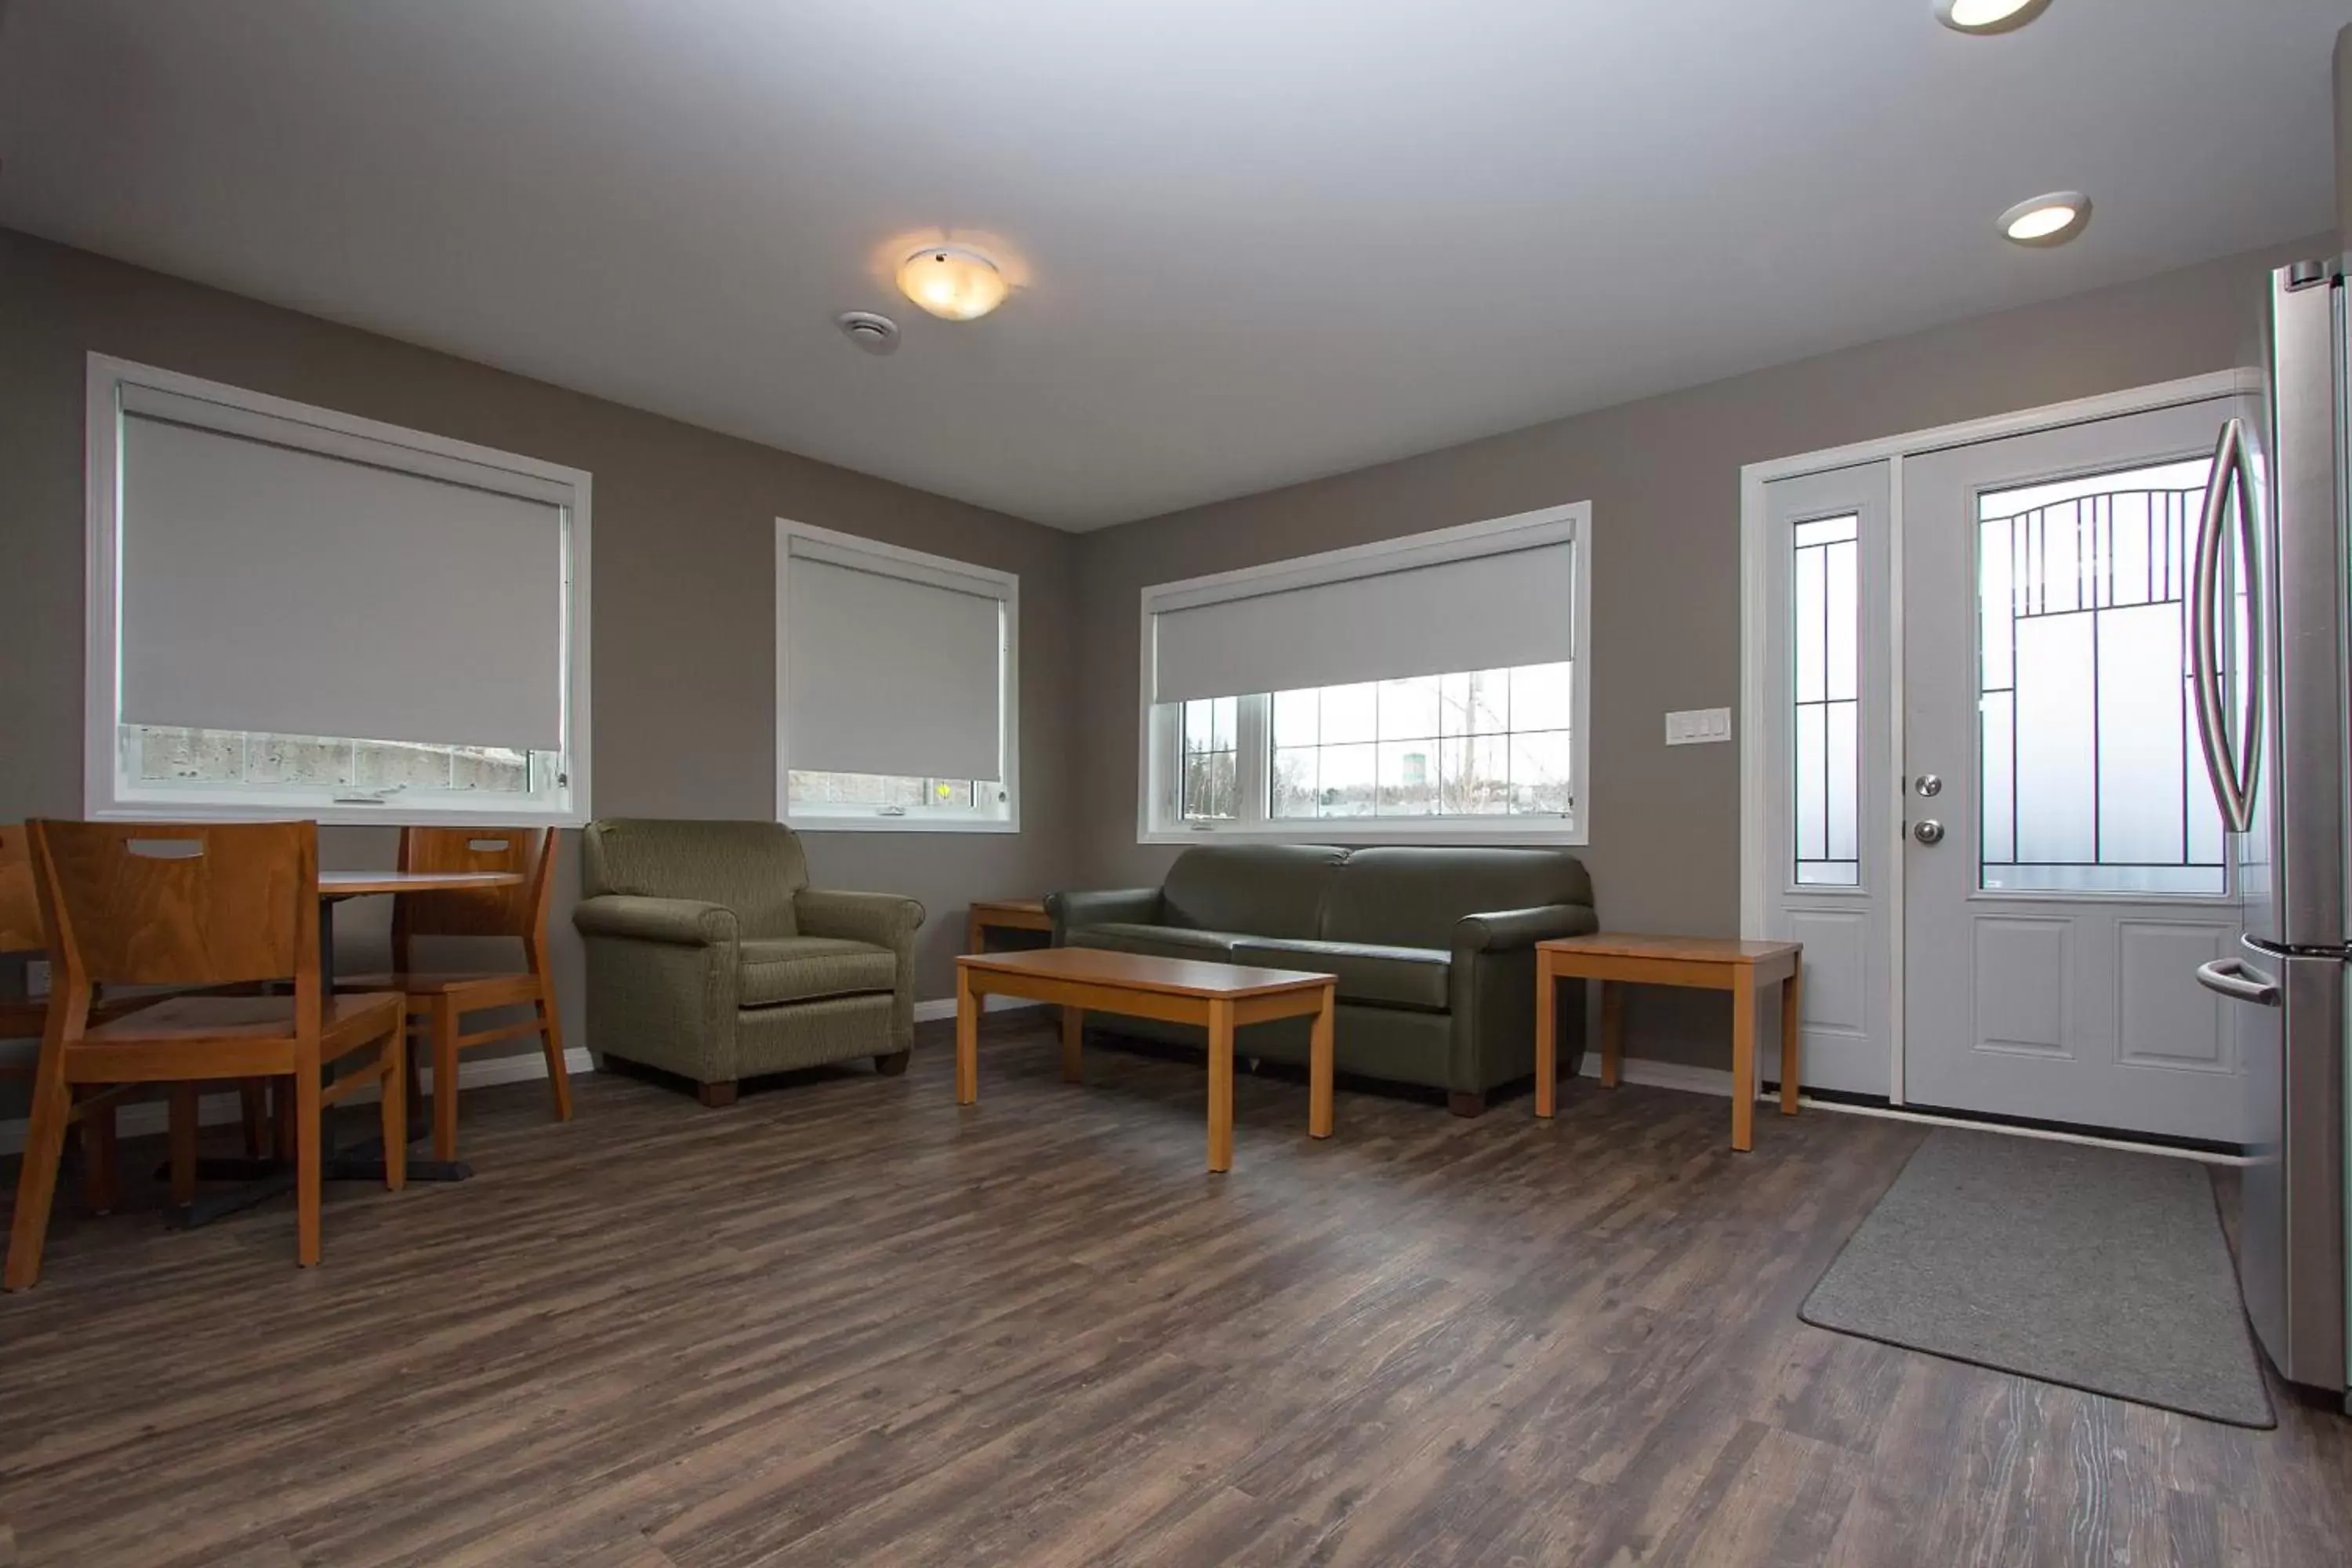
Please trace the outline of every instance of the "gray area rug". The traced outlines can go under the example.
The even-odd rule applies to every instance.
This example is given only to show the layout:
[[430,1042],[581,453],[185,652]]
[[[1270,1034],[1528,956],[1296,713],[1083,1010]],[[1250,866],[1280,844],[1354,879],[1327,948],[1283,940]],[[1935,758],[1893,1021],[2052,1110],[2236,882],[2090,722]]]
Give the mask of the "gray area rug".
[[1922,1145],[1811,1292],[1800,1314],[1807,1323],[2119,1398],[2249,1427],[2275,1426],[2207,1171],[2192,1161],[1998,1134],[1937,1129]]

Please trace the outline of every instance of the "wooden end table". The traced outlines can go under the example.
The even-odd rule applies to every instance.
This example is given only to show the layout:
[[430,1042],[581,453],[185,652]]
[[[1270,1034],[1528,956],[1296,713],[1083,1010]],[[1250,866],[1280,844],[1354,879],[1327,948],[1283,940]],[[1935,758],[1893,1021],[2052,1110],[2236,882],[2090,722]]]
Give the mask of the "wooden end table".
[[1622,988],[1628,983],[1728,991],[1733,996],[1732,1149],[1752,1151],[1756,1071],[1756,998],[1759,986],[1778,982],[1780,987],[1780,1110],[1785,1116],[1798,1113],[1801,943],[1604,933],[1538,942],[1537,1116],[1549,1119],[1555,1113],[1557,1058],[1555,981],[1564,978],[1594,979],[1601,984],[1601,1084],[1612,1089],[1619,1083],[1622,1048]]
[[1041,899],[976,900],[969,908],[967,952],[977,954],[986,952],[986,931],[992,928],[1050,932],[1053,924]]
[[1066,1081],[1078,1082],[1084,1012],[1088,1009],[1202,1026],[1208,1030],[1208,1171],[1222,1173],[1232,1164],[1234,1030],[1242,1026],[1284,1017],[1311,1016],[1309,1135],[1328,1138],[1333,1127],[1333,1037],[1336,978],[1330,974],[1260,968],[1077,948],[959,956],[955,1091],[959,1106],[977,1100],[977,1026],[983,996],[1003,994],[1062,1005],[1062,1073]]

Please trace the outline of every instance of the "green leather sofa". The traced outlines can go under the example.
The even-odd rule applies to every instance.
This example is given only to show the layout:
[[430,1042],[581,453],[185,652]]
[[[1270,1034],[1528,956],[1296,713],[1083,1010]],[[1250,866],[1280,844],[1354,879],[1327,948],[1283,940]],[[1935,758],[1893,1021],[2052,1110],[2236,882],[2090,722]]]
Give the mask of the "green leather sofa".
[[781,824],[609,818],[590,824],[583,837],[583,896],[572,919],[585,943],[589,1041],[597,1053],[659,1068],[694,1082],[705,1105],[729,1104],[740,1079],[870,1056],[886,1076],[905,1070],[912,1040],[914,936],[926,916],[920,902],[896,895],[812,889],[799,837]]
[[[1334,973],[1338,978],[1334,1057],[1339,1071],[1445,1089],[1457,1115],[1481,1114],[1490,1091],[1534,1073],[1535,942],[1597,930],[1589,875],[1574,855],[1549,848],[1221,845],[1186,848],[1157,888],[1054,894],[1046,900],[1056,944]],[[1304,1063],[1309,1041],[1305,1019],[1253,1025],[1236,1038],[1241,1056]],[[1562,982],[1558,1012],[1559,1072],[1576,1073],[1584,1046],[1581,982]],[[1201,1031],[1124,1017],[1109,1026],[1126,1034],[1198,1042]]]

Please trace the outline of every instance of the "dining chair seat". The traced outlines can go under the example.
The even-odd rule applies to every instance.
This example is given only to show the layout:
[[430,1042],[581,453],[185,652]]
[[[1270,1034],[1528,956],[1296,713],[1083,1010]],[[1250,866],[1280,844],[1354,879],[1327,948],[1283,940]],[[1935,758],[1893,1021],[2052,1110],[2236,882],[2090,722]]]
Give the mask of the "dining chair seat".
[[[509,999],[518,1003],[535,1001],[541,991],[536,975],[509,972],[481,971],[441,973],[379,973],[338,979],[337,991],[400,993],[413,999],[463,993],[470,1007],[497,1005]],[[425,1010],[421,1005],[415,1011]]]
[[[194,1041],[238,1040],[260,1046],[281,1045],[290,1051],[297,1038],[295,1001],[289,997],[183,995],[169,997],[88,1029],[67,1048],[84,1055],[101,1048],[110,1055],[150,1047],[167,1052]],[[321,1001],[320,1037],[323,1045],[377,1038],[384,1032],[386,1016],[398,1016],[404,999],[397,992],[339,993]],[[232,1073],[200,1073],[195,1076],[242,1076]]]

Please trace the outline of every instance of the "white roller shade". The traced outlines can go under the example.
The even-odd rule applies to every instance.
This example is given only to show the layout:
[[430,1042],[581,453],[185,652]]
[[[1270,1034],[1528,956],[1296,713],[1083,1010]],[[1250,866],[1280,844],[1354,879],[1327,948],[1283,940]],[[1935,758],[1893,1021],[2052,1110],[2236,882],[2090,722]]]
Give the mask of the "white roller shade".
[[796,536],[791,540],[783,622],[787,762],[793,770],[993,781],[1004,778],[1002,752],[1003,587],[990,581],[830,547]]
[[1557,536],[1498,552],[1465,554],[1455,549],[1393,558],[1400,563],[1384,568],[1380,557],[1301,570],[1298,582],[1281,577],[1171,595],[1164,607],[1154,607],[1154,701],[1167,702],[1562,661],[1572,658],[1573,540]]
[[[552,750],[563,741],[563,491],[548,481],[143,389],[126,389],[121,424],[120,518],[121,718],[127,723]],[[183,411],[204,418],[203,427],[170,417]]]

